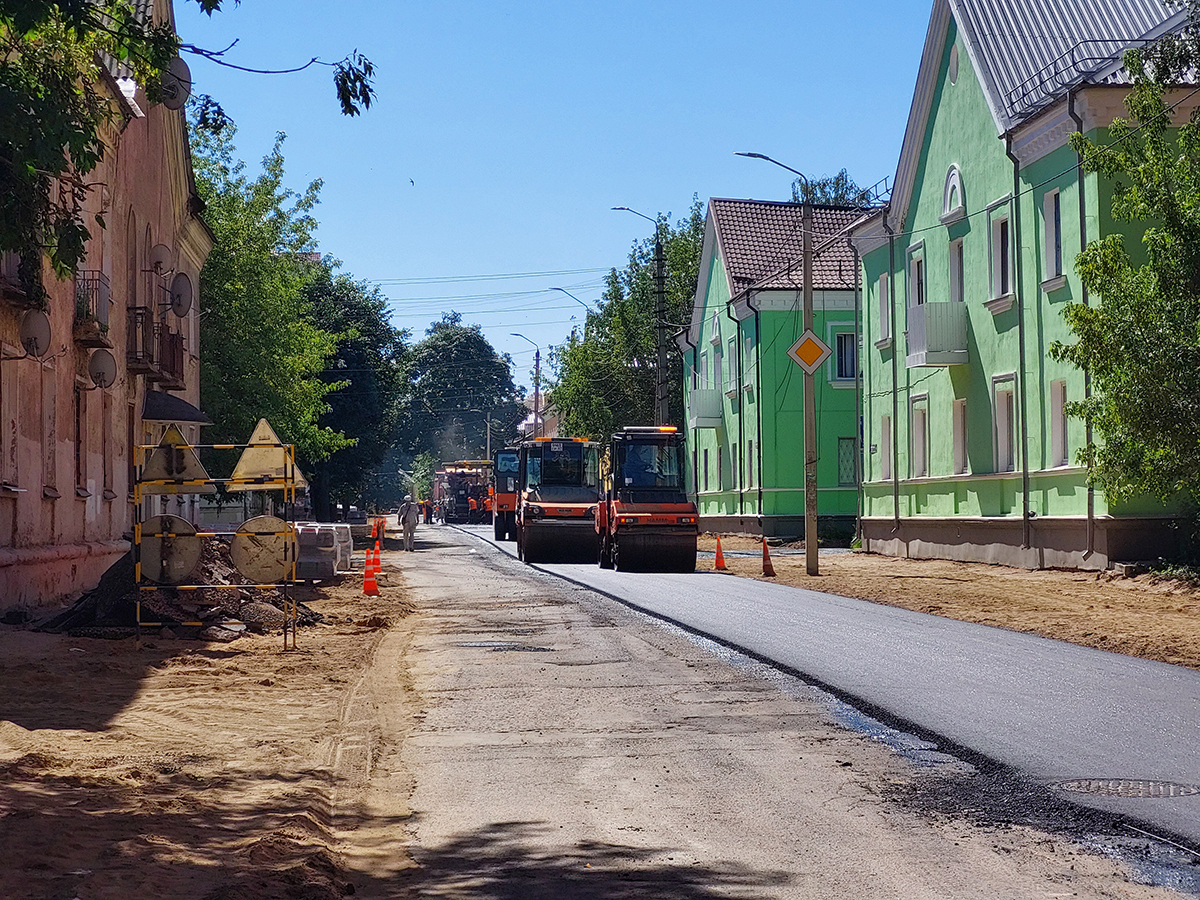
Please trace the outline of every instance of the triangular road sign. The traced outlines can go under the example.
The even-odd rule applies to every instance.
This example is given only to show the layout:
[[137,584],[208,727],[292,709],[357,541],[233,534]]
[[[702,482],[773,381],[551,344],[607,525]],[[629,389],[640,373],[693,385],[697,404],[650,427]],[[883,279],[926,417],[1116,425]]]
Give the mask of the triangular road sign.
[[140,482],[142,494],[208,494],[216,492],[216,486],[211,481],[195,450],[191,448],[178,427],[172,423],[166,430],[159,444],[150,454],[141,472]]
[[227,487],[227,491],[248,491],[284,488],[289,473],[294,480],[296,489],[306,489],[308,485],[292,457],[289,466],[289,453],[265,418],[259,420],[232,474],[231,481]]

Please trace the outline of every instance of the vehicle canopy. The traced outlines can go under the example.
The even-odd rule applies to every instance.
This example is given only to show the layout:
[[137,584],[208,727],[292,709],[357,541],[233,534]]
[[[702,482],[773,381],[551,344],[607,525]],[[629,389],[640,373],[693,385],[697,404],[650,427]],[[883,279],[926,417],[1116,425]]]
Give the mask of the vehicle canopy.
[[519,448],[505,448],[496,452],[493,462],[493,476],[496,493],[517,493],[520,469],[520,453]]
[[605,461],[605,489],[615,499],[631,503],[688,503],[684,460],[685,444],[682,434],[673,426],[654,427],[628,427],[613,435],[610,449]]
[[522,464],[521,488],[530,502],[567,503],[594,503],[599,495],[599,444],[576,438],[542,438],[523,443],[520,448]]

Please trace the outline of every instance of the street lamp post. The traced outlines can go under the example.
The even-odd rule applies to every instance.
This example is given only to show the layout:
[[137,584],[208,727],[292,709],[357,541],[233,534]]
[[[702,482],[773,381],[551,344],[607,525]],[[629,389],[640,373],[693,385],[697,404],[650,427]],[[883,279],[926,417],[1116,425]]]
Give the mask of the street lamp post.
[[655,224],[656,325],[657,353],[656,376],[655,424],[660,426],[668,424],[669,416],[666,315],[666,263],[662,243],[660,222],[626,206],[611,208],[616,211],[628,211]]
[[572,293],[561,287],[552,287],[549,289],[563,293],[577,302],[590,312],[592,311],[586,302],[582,300]]
[[509,333],[513,336],[521,338],[535,347],[534,399],[534,432],[533,436],[535,439],[540,436],[540,346],[530,339],[522,334],[516,333]]
[[[805,484],[805,533],[806,571],[809,576],[819,575],[817,529],[817,434],[815,400],[815,375],[806,371],[803,381]],[[806,332],[812,331],[814,318],[813,305],[812,241],[813,223],[813,211],[811,203],[807,197],[802,200],[803,327]],[[811,193],[811,184],[804,174],[764,154],[745,152],[736,155],[763,160],[774,164],[796,175],[803,181],[807,194]]]

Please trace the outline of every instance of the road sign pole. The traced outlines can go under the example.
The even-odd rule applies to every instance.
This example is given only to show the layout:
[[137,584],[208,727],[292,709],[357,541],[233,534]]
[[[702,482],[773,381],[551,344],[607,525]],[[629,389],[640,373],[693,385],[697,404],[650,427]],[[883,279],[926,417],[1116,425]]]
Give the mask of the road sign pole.
[[[805,484],[805,501],[804,505],[806,568],[808,576],[819,575],[817,535],[817,500],[818,496],[816,475],[817,447],[817,431],[815,401],[815,372],[806,370],[803,384]],[[812,332],[814,323],[812,253],[813,211],[811,203],[805,202],[802,207],[803,297],[803,323],[805,332]]]

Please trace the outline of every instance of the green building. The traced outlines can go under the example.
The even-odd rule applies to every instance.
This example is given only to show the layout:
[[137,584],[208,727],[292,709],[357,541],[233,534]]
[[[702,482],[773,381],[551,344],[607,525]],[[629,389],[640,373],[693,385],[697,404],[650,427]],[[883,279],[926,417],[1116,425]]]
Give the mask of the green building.
[[[1077,130],[1103,142],[1128,90],[1119,57],[1124,49],[1182,23],[1185,11],[1154,0],[1043,0],[935,0],[889,206],[853,232],[862,257],[863,317],[864,546],[893,555],[983,560],[1024,566],[1107,567],[1112,561],[1153,558],[1171,550],[1175,538],[1167,511],[1149,502],[1117,506],[1089,486],[1076,454],[1087,442],[1084,422],[1066,416],[1063,406],[1091,389],[1082,372],[1048,357],[1052,342],[1071,339],[1061,313],[1068,302],[1087,302],[1072,262],[1086,243],[1120,231],[1131,254],[1140,253],[1140,233],[1110,216],[1111,184],[1095,175],[1082,175],[1068,137]],[[1197,103],[1192,99],[1177,111],[1185,119]]]
[[[787,352],[802,334],[801,204],[731,199],[710,200],[697,291],[690,325],[676,338],[685,360],[685,410],[693,484],[704,529],[794,537],[803,533],[804,502],[803,371]],[[819,529],[823,536],[852,536],[858,511],[859,451],[855,255],[843,238],[817,255],[813,268],[814,331],[833,351],[817,373]],[[814,205],[814,241],[843,232],[862,212]]]

